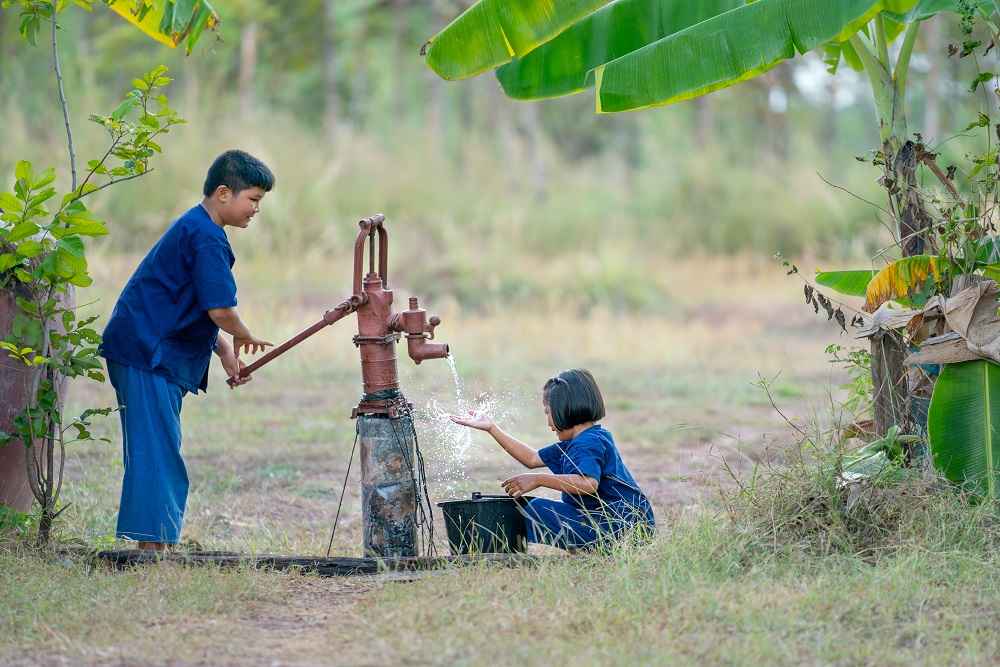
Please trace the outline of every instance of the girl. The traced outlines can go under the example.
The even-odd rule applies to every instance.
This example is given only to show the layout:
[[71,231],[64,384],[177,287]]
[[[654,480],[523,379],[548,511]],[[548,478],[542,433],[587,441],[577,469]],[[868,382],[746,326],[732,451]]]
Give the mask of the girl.
[[625,531],[634,528],[651,535],[655,525],[652,509],[647,499],[624,464],[610,433],[597,422],[605,416],[604,401],[595,380],[589,370],[576,369],[563,372],[547,381],[543,388],[543,405],[549,428],[557,434],[559,441],[537,451],[505,432],[487,417],[470,412],[469,416],[450,416],[455,423],[488,432],[508,454],[528,468],[548,468],[552,473],[527,473],[512,477],[503,482],[503,489],[516,499],[540,486],[562,492],[562,502],[539,498],[529,498],[522,508],[527,517],[528,541],[548,544],[570,550],[595,547],[600,541],[621,537]]

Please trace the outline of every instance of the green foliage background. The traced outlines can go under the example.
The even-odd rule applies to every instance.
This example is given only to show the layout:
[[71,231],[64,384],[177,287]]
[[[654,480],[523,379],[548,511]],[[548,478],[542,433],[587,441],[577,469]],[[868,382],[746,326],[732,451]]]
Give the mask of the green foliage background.
[[[307,1],[279,7],[256,0],[238,0],[219,7],[225,18],[217,35],[206,34],[191,56],[162,48],[101,7],[66,13],[62,53],[80,155],[101,141],[100,131],[82,122],[155,61],[168,65],[175,78],[172,100],[191,124],[171,136],[172,150],[141,186],[96,196],[93,204],[111,224],[111,235],[96,245],[97,252],[143,253],[172,218],[198,200],[203,173],[215,154],[236,146],[257,153],[272,166],[279,180],[254,231],[237,239],[239,256],[346,258],[356,218],[384,210],[396,235],[395,257],[436,258],[412,263],[398,278],[432,296],[445,291],[467,306],[490,300],[538,299],[553,283],[584,305],[606,302],[637,310],[657,305],[656,278],[676,255],[736,253],[867,257],[889,240],[872,207],[825,182],[819,177],[879,202],[878,171],[854,159],[878,142],[865,82],[819,74],[820,85],[858,91],[854,103],[840,108],[804,95],[797,84],[804,68],[820,65],[799,59],[754,82],[692,102],[636,114],[594,116],[589,94],[530,105],[505,98],[491,74],[465,85],[442,82],[427,69],[419,52],[422,41],[463,8],[456,2]],[[17,39],[15,11],[0,11],[0,173],[9,173],[17,157],[42,165],[64,163],[63,139],[47,57]],[[956,21],[941,20],[939,35],[925,35],[919,47],[924,57],[913,75],[914,127],[923,127],[927,81],[933,75],[942,128],[963,126],[977,114],[948,98],[948,91],[967,85],[972,69],[944,52],[950,35],[958,35]],[[651,286],[622,290],[623,279],[653,266]],[[960,157],[959,141],[943,146]]]

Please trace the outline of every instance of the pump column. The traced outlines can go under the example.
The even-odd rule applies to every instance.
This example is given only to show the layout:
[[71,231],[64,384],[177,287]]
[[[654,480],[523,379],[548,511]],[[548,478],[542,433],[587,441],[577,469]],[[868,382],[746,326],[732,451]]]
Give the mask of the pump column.
[[393,417],[382,414],[362,414],[357,417],[358,422],[362,476],[362,514],[364,522],[363,550],[366,557],[396,558],[416,556],[416,513],[417,491],[415,484],[416,466],[412,418],[408,415]]

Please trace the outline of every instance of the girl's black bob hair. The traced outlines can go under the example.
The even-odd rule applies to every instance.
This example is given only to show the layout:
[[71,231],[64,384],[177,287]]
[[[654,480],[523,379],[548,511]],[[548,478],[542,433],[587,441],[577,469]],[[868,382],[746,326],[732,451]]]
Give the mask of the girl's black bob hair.
[[565,430],[586,422],[597,422],[605,416],[605,407],[603,397],[593,376],[587,369],[572,369],[560,373],[546,382],[543,388],[543,401],[547,405],[555,427],[560,430]]

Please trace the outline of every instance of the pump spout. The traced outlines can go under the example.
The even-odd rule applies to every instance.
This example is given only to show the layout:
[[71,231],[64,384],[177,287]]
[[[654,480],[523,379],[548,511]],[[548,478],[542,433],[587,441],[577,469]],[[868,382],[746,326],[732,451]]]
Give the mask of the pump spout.
[[450,355],[448,344],[431,343],[427,342],[427,338],[416,336],[407,336],[408,349],[408,353],[411,358],[416,364],[420,364],[422,360],[430,359],[445,358]]
[[406,332],[408,354],[415,363],[419,364],[424,360],[431,359],[444,358],[449,355],[449,346],[445,344],[434,343],[428,342],[434,339],[434,330],[441,322],[440,318],[433,316],[428,320],[426,311],[419,307],[417,298],[412,296],[409,300],[409,309],[397,315],[391,324],[390,328],[395,331]]

